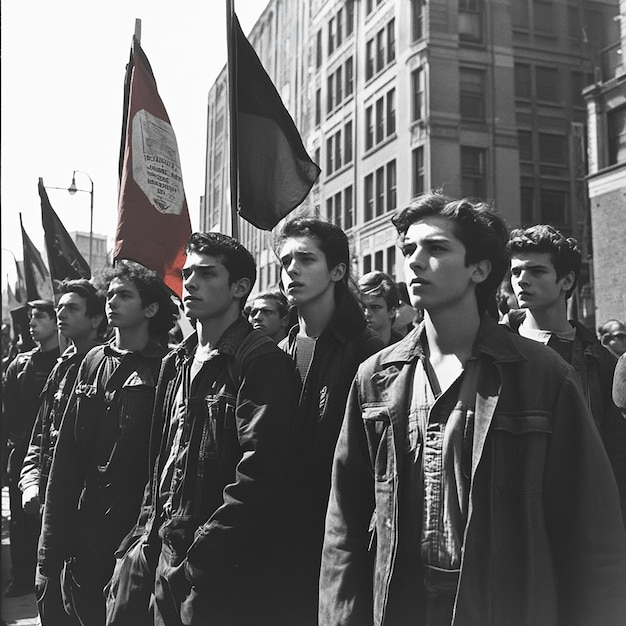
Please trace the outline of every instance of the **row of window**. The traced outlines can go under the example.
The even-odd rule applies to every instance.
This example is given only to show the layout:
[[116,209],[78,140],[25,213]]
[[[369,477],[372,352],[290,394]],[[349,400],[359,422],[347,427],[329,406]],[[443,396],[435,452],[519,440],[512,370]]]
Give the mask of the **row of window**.
[[327,220],[346,230],[351,228],[354,224],[353,193],[353,187],[350,185],[326,199],[326,216]]
[[379,144],[389,137],[395,134],[396,130],[396,119],[395,88],[391,88],[385,95],[376,100],[375,104],[366,107],[365,114],[365,126],[366,130],[365,139],[365,149],[368,150]]
[[[354,76],[353,57],[349,57],[344,64],[339,66],[335,71],[328,76],[327,81],[327,113],[331,113],[336,108],[346,99],[353,94],[354,86]],[[321,90],[318,89],[316,93],[316,122],[318,125],[321,121]]]
[[[339,8],[337,12],[330,19],[328,23],[327,44],[328,56],[332,55],[334,51],[340,47],[345,39],[346,39],[353,33],[354,27],[354,3],[350,1],[345,3],[344,7]],[[321,28],[316,35],[316,67],[320,69],[323,59],[323,32]]]
[[395,211],[397,200],[397,188],[396,161],[392,160],[366,176],[364,180],[364,221],[367,222],[388,212]]
[[395,60],[396,56],[395,37],[395,19],[392,18],[388,23],[366,42],[366,68],[365,75],[366,81],[371,79],[374,75],[380,72]]
[[353,158],[353,125],[351,119],[344,124],[343,129],[340,129],[328,138],[326,142],[326,174],[330,175],[339,169],[344,165],[351,163]]
[[[562,104],[565,98],[566,91],[563,84],[563,77],[558,68],[518,63],[514,65],[515,97],[519,100],[536,100],[558,104]],[[584,87],[593,83],[593,76],[578,70],[570,71],[569,81],[570,85],[570,96],[573,103],[579,106],[584,106],[584,100],[582,94]]]
[[539,132],[535,140],[532,131],[525,130],[519,130],[518,134],[519,156],[520,160],[525,161],[534,162],[536,153],[538,153],[538,162],[552,165],[567,166],[569,161],[568,154],[568,138],[564,135]]

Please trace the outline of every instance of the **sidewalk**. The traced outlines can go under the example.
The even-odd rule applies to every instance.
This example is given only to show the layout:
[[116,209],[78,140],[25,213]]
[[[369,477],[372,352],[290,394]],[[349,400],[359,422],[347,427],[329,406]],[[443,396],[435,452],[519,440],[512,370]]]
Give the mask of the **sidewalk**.
[[[5,598],[0,594],[1,609],[0,614],[3,621],[2,626],[36,626],[38,622],[37,609],[34,594],[13,598]],[[2,487],[2,498],[1,555],[0,589],[3,593],[10,580],[10,571],[11,567],[10,554],[9,525],[9,496],[7,487]]]

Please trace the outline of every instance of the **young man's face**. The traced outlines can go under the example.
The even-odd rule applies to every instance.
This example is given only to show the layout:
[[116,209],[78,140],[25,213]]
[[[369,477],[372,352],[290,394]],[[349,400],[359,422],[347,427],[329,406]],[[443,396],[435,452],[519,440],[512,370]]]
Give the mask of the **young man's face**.
[[363,304],[364,312],[367,324],[371,329],[378,333],[391,328],[393,322],[396,314],[396,308],[389,309],[384,298],[380,296],[362,294],[361,299]]
[[426,310],[432,313],[455,305],[469,298],[475,303],[475,286],[489,274],[483,274],[477,270],[478,264],[465,265],[466,247],[455,235],[452,222],[446,218],[437,215],[425,217],[409,226],[402,245],[405,277],[412,306]]
[[88,338],[97,325],[98,320],[87,316],[86,311],[86,299],[74,292],[70,292],[62,295],[57,304],[57,321],[59,330],[62,335],[68,339],[73,340],[79,340]]
[[187,257],[183,269],[183,302],[186,315],[201,322],[219,319],[226,315],[239,310],[239,301],[246,292],[241,287],[241,281],[235,281],[229,285],[229,274],[227,269],[221,261],[215,257],[195,252],[190,252]]
[[115,328],[124,329],[138,326],[151,317],[152,306],[144,307],[138,290],[134,282],[125,278],[113,278],[110,283],[108,288],[106,300],[105,311],[109,324]]
[[252,303],[248,319],[253,328],[272,338],[284,332],[287,325],[287,316],[281,317],[279,311],[277,302],[271,298],[257,298]]
[[57,324],[56,320],[43,310],[33,307],[30,312],[29,317],[29,329],[32,339],[36,342],[41,343],[49,340],[57,334]]
[[287,238],[282,246],[279,255],[282,269],[281,274],[282,283],[289,302],[299,307],[309,304],[321,298],[330,291],[334,291],[334,284],[343,278],[345,270],[343,263],[329,270],[325,255],[318,245],[315,239],[306,237]]
[[519,307],[534,310],[546,309],[566,300],[566,292],[572,286],[573,272],[568,274],[560,279],[557,279],[557,274],[549,252],[520,252],[511,257],[511,282]]
[[620,356],[626,352],[626,330],[620,325],[616,323],[613,323],[608,330],[602,337],[602,344],[611,350],[615,355]]

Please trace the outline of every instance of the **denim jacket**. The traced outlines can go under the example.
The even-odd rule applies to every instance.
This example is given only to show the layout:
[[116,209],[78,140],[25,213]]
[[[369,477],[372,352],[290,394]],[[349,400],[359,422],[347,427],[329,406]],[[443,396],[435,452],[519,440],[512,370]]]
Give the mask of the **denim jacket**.
[[[573,369],[549,348],[515,335],[485,317],[475,343],[478,371],[471,469],[470,500],[452,625],[459,626],[602,626],[623,624],[626,613],[626,537],[622,524],[616,483],[596,428],[578,386]],[[361,366],[352,387],[335,456],[320,579],[320,626],[397,625],[416,618],[411,609],[415,589],[404,589],[399,539],[398,511],[403,482],[406,427],[415,365],[420,353],[423,324],[401,341],[371,358]]]
[[[151,546],[157,543],[155,532],[171,552],[187,561],[187,575],[194,583],[210,581],[228,575],[238,568],[272,558],[270,552],[282,533],[281,521],[285,497],[286,458],[289,435],[297,404],[297,373],[294,362],[270,340],[240,318],[223,333],[215,352],[190,384],[190,372],[198,335],[192,335],[165,359],[158,384],[152,430],[153,479],[146,492],[141,517],[132,535],[145,534]],[[185,407],[181,440],[175,443],[184,464],[176,462],[172,474],[172,484],[167,495],[169,506],[164,510],[161,480],[163,469],[170,455],[168,445],[173,439],[168,429],[176,427],[178,415],[176,397],[182,385]]]

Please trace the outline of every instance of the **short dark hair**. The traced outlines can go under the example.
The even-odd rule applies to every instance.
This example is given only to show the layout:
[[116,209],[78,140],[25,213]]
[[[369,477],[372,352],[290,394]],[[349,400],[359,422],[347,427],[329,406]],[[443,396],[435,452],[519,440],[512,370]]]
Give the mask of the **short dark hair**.
[[391,220],[398,232],[400,244],[411,225],[427,216],[440,216],[452,221],[454,234],[466,248],[465,261],[466,266],[485,260],[491,262],[491,270],[488,276],[483,282],[476,285],[476,295],[480,314],[487,310],[491,313],[497,315],[495,297],[498,287],[508,268],[508,259],[506,253],[506,242],[508,238],[508,231],[504,220],[497,214],[492,206],[480,200],[469,198],[457,200],[445,195],[438,190],[433,190],[420,195],[405,208],[397,212]]
[[59,290],[59,294],[62,295],[69,293],[75,293],[85,300],[86,316],[92,318],[102,314],[102,320],[97,329],[97,334],[102,337],[107,329],[107,322],[104,309],[106,300],[106,296],[104,292],[87,279],[81,278],[82,279],[65,280],[60,283]]
[[550,225],[541,224],[522,229],[515,229],[511,231],[507,247],[509,258],[524,252],[537,253],[549,253],[558,281],[570,272],[574,272],[574,282],[565,295],[568,299],[577,285],[582,265],[582,255],[577,240],[571,237],[566,237],[559,231]]
[[279,316],[284,318],[289,312],[289,305],[287,299],[283,293],[277,289],[273,290],[269,290],[258,293],[251,297],[251,301],[253,302],[258,299],[265,299],[274,301],[277,307]]
[[[252,255],[245,246],[232,237],[218,232],[195,232],[190,237],[185,247],[185,254],[194,253],[206,255],[219,259],[229,273],[229,285],[242,278],[247,278],[250,282],[250,291],[256,282],[256,264]],[[243,311],[248,295],[240,300],[240,306]]]
[[358,280],[358,284],[361,294],[370,296],[381,297],[384,299],[388,309],[399,308],[399,295],[397,285],[388,274],[380,271],[374,271],[365,274]]
[[51,320],[56,320],[56,308],[54,303],[52,300],[42,299],[37,299],[27,302],[28,310],[37,309],[44,312],[49,316]]
[[122,260],[113,268],[109,268],[103,272],[102,276],[108,286],[114,278],[132,281],[137,289],[144,307],[154,303],[158,304],[158,311],[149,321],[149,335],[158,338],[169,332],[176,322],[179,311],[172,299],[171,292],[160,277],[153,271],[135,262],[127,260]]

